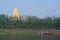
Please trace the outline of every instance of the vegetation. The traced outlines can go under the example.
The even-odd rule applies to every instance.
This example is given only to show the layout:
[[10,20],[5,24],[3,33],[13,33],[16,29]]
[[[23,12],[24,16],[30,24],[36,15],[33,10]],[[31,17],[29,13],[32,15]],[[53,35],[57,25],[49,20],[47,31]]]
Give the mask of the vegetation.
[[[59,34],[55,35],[47,35],[49,36],[45,35],[38,35],[37,33],[31,32],[24,32],[20,31],[22,32],[9,32],[11,33],[1,32],[0,35],[0,40],[59,40],[60,39],[60,35]],[[55,33],[57,33],[56,31]]]
[[3,14],[1,14],[0,17],[0,28],[20,28],[33,29],[60,29],[60,17],[54,17],[52,18],[53,17],[40,18],[39,18],[35,16],[28,16],[26,20],[12,20],[11,17],[9,17]]

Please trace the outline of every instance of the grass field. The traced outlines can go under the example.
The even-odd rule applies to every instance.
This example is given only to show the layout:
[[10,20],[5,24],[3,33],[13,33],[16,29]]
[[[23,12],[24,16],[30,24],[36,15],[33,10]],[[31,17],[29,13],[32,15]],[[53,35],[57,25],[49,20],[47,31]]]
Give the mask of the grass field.
[[[0,30],[0,40],[60,40],[60,34],[56,33],[56,35],[47,35],[49,36],[45,35],[39,35],[34,31],[35,32],[31,32],[34,30],[30,31],[29,30],[27,31],[23,31],[25,30],[18,31],[18,30],[13,32],[13,31],[12,29],[12,33],[9,29],[8,32],[4,32],[3,30]],[[9,33],[9,31],[10,31],[10,32]]]

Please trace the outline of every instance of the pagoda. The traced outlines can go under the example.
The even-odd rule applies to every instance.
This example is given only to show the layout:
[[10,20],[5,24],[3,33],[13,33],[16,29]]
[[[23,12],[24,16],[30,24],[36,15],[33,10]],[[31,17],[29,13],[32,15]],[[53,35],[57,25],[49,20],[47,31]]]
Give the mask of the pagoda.
[[14,7],[13,14],[12,13],[12,18],[15,20],[19,20],[19,16],[17,7]]

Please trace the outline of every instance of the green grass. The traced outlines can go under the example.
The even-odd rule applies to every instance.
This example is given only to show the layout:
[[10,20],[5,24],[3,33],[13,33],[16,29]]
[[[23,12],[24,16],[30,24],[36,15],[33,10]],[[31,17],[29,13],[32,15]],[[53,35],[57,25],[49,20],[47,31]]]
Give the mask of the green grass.
[[32,35],[35,33],[33,32],[0,32],[0,35],[4,35],[11,34],[21,34],[24,35],[22,34]]
[[41,36],[41,35],[36,34],[33,32],[22,32],[24,31],[16,32],[3,32],[3,30],[0,30],[0,40],[60,40],[59,36],[60,38],[60,35],[47,35],[49,36],[45,35]]
[[41,38],[37,37],[38,36],[33,34],[35,33],[31,32],[12,32],[8,33],[4,32],[0,32],[0,40],[36,40]]
[[30,34],[31,33],[23,34],[25,33],[21,34],[16,34],[18,33],[14,34],[10,33],[6,34],[0,35],[0,40],[60,40],[59,36],[60,37],[59,35],[53,36],[54,35],[50,36],[45,36],[47,35],[43,36],[39,35],[41,36]]

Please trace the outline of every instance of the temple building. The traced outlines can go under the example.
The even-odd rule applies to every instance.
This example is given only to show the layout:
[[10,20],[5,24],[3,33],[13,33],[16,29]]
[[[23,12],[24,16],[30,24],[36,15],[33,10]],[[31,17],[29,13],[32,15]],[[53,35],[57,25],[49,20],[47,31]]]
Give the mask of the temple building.
[[27,18],[24,16],[19,15],[19,13],[17,7],[14,7],[12,16],[13,20],[25,20]]
[[19,19],[19,17],[18,10],[15,6],[13,12],[12,17],[14,20]]

